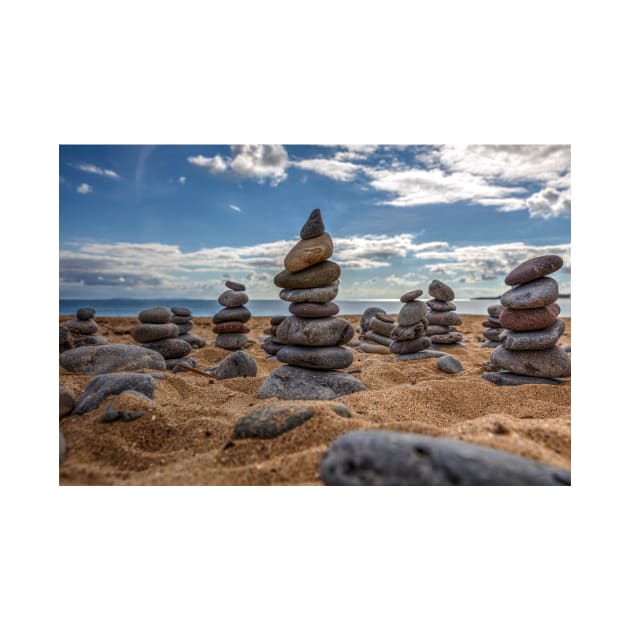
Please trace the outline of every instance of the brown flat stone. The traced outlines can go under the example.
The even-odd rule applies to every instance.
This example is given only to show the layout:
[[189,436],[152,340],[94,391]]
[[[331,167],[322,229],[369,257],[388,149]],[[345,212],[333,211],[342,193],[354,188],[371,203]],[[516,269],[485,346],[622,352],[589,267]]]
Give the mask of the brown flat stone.
[[546,307],[530,309],[521,309],[517,310],[508,308],[501,312],[499,316],[499,320],[502,327],[510,330],[519,331],[526,331],[544,329],[552,325],[556,319],[559,309],[553,308],[554,304]]
[[216,334],[233,333],[244,333],[246,334],[250,332],[250,328],[242,322],[233,321],[231,322],[225,322],[218,324],[213,327],[212,332]]

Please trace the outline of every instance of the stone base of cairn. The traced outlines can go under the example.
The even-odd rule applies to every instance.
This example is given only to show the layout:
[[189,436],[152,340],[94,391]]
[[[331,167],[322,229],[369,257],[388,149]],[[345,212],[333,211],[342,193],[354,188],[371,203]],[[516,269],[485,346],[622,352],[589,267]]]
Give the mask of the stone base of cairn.
[[269,336],[263,341],[263,350],[270,356],[275,356],[277,353],[283,346],[278,340],[276,336],[277,327],[286,319],[286,316],[275,316],[270,319],[270,324],[268,328],[265,328],[263,332]]
[[158,306],[141,311],[138,316],[141,323],[137,324],[131,331],[132,338],[144,347],[155,351],[164,357],[167,369],[172,369],[180,359],[187,356],[192,350],[192,346],[185,340],[178,338],[179,332],[178,325],[171,321],[173,313],[166,307]]
[[[90,307],[77,309],[75,319],[63,323],[60,328],[60,352],[64,350],[87,345],[107,345],[108,341],[105,337],[98,335],[99,330],[97,324],[94,320],[95,310]],[[61,327],[66,331],[61,330]]]
[[562,384],[562,379],[571,375],[571,357],[556,345],[566,326],[557,318],[561,308],[555,303],[558,296],[558,286],[556,280],[546,276],[562,268],[563,262],[559,256],[547,255],[528,260],[517,267],[505,278],[505,283],[513,287],[502,296],[501,303],[505,308],[499,314],[499,321],[504,330],[500,336],[501,345],[493,350],[490,360],[494,372],[483,373],[483,378],[499,385],[542,384]]
[[392,342],[390,335],[395,326],[394,320],[380,309],[370,319],[367,325],[367,331],[360,333],[360,344],[358,348],[359,352],[382,354],[390,354],[389,346]]
[[228,280],[224,285],[228,288],[218,297],[218,303],[225,308],[218,311],[213,318],[214,326],[212,330],[216,335],[215,346],[226,350],[235,351],[249,346],[251,342],[247,336],[251,329],[245,324],[251,317],[251,313],[244,305],[250,300],[245,292],[245,285]]
[[177,326],[179,332],[177,338],[187,342],[194,348],[200,348],[206,345],[206,341],[202,338],[192,333],[193,322],[192,313],[190,309],[186,307],[180,307],[176,306],[171,308],[171,322]]
[[413,360],[415,354],[419,358],[423,358],[420,353],[431,346],[431,340],[426,334],[429,324],[427,320],[427,308],[424,302],[418,299],[422,294],[422,290],[414,290],[403,295],[400,299],[403,305],[398,314],[397,323],[393,328],[390,334],[392,341],[389,348],[392,353],[399,355],[394,360]]
[[458,343],[462,341],[463,335],[456,330],[456,326],[462,324],[461,319],[455,311],[457,307],[453,301],[455,296],[453,290],[446,284],[438,280],[433,280],[430,285],[428,290],[429,294],[433,299],[427,302],[428,309],[427,318],[429,325],[427,330],[427,334],[430,338],[432,343],[437,345]]
[[339,312],[338,306],[332,301],[337,294],[340,269],[337,264],[328,260],[333,255],[333,244],[330,235],[326,233],[320,211],[316,209],[311,214],[300,233],[301,240],[293,247],[284,260],[285,269],[274,278],[274,283],[282,289],[280,298],[291,303],[289,309],[292,314],[281,322],[275,331],[275,339],[284,346],[277,351],[276,357],[286,365],[274,370],[263,382],[259,394],[261,398],[276,397],[286,399],[330,399],[365,389],[364,384],[352,376],[337,370],[350,366],[353,360],[353,351],[341,346],[351,341],[355,331],[346,320],[334,316]]
[[481,347],[490,348],[501,346],[500,337],[504,330],[500,323],[499,318],[500,312],[506,308],[500,304],[488,306],[488,319],[482,322],[484,329],[482,333],[485,339]]

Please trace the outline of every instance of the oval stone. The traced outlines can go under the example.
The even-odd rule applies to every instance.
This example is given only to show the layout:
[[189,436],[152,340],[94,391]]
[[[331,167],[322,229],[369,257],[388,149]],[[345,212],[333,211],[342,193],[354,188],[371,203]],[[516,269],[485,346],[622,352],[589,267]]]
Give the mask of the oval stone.
[[131,331],[131,335],[134,340],[140,343],[144,343],[161,339],[172,338],[178,336],[178,329],[177,325],[173,323],[159,324],[154,324],[142,323],[133,327]]
[[92,319],[86,320],[82,320],[74,319],[64,323],[65,328],[69,331],[74,334],[85,335],[92,335],[98,332],[98,326],[96,322]]
[[403,327],[415,325],[425,317],[427,313],[425,302],[415,300],[410,302],[405,303],[398,314],[398,324]]
[[502,346],[496,348],[491,355],[491,361],[498,368],[518,374],[547,378],[558,378],[571,376],[571,360],[567,353],[556,347],[542,350],[508,350]]
[[455,295],[453,290],[449,286],[442,282],[438,280],[433,280],[430,285],[428,291],[429,295],[438,300],[445,301],[450,301],[454,299]]
[[189,323],[192,321],[192,317],[173,315],[171,318],[171,323],[173,323],[179,325]]
[[340,267],[332,261],[326,260],[295,273],[285,270],[275,276],[274,283],[279,287],[293,289],[307,289],[329,285],[336,281],[340,275]]
[[[526,332],[501,331],[501,340],[505,348],[509,350],[538,350],[550,348],[554,346],[565,331],[565,323],[561,320],[557,319],[549,328],[542,329]],[[484,331],[484,335],[489,339],[491,338]]]
[[345,368],[351,365],[353,360],[353,354],[351,350],[337,346],[333,347],[306,347],[302,346],[286,345],[279,350],[276,355],[279,360],[290,365],[306,368],[321,370],[336,369],[340,369]]
[[78,309],[76,313],[76,319],[83,321],[86,321],[94,317],[96,313],[94,308],[88,307],[84,307]]
[[310,346],[332,346],[344,344],[351,340],[354,335],[354,328],[345,320],[340,318],[332,317],[317,319],[309,319],[292,316],[284,320],[277,328],[276,337],[279,343],[284,344]]
[[220,348],[228,350],[234,350],[246,347],[249,341],[247,335],[240,333],[226,333],[217,335],[215,341],[215,345]]
[[499,317],[500,325],[504,328],[516,331],[527,331],[538,330],[547,328],[553,324],[557,317],[557,311],[550,306],[542,308],[514,310],[508,308],[501,312]]
[[234,308],[246,304],[249,300],[247,294],[241,291],[227,290],[220,295],[218,299],[219,304],[226,307]]
[[417,289],[419,290],[414,290],[406,293],[404,294],[400,297],[400,301],[404,303],[410,302],[421,296],[423,292],[421,289]]
[[369,325],[369,330],[389,338],[394,326],[393,322],[390,323],[383,321],[379,318],[375,316],[370,320]]
[[300,234],[300,239],[310,239],[322,235],[325,229],[324,223],[321,214],[320,209],[314,209],[309,216],[302,228]]
[[170,309],[161,306],[157,306],[141,311],[138,316],[139,320],[144,323],[156,323],[154,324],[168,323],[171,321],[172,313]]
[[365,331],[369,329],[369,324],[372,318],[373,317],[379,314],[387,316],[386,312],[382,309],[378,307],[368,307],[363,313],[360,322],[360,326],[361,330]]
[[216,334],[233,333],[242,333],[246,334],[250,332],[250,328],[245,324],[241,322],[233,321],[229,321],[218,324],[212,328],[212,332]]
[[171,308],[172,313],[176,316],[183,317],[189,317],[193,314],[190,308],[177,306]]
[[383,345],[389,347],[391,340],[390,336],[385,336],[378,333],[374,331],[368,331],[365,337],[366,340]]
[[434,299],[427,302],[427,306],[433,310],[442,312],[445,311],[452,311],[456,310],[456,306],[454,302],[437,300]]
[[431,346],[431,341],[427,336],[422,336],[411,340],[405,341],[396,341],[391,343],[389,347],[390,351],[395,354],[409,354],[425,350]]
[[157,352],[167,359],[179,358],[185,356],[191,352],[193,347],[184,340],[177,338],[167,338],[169,339],[164,339],[143,343],[143,347],[148,348]]
[[328,285],[307,289],[284,289],[280,292],[279,296],[282,300],[292,302],[310,302],[317,303],[328,302],[332,300],[337,296],[339,284],[337,281]]
[[437,361],[437,366],[440,370],[445,372],[449,374],[457,374],[462,372],[464,368],[459,360],[452,356],[447,354],[447,355],[440,357]]
[[213,320],[213,324],[219,324],[225,322],[232,321],[247,322],[251,317],[251,312],[246,307],[242,306],[241,307],[231,308],[223,308],[214,315]]
[[360,343],[359,350],[366,353],[386,354],[390,354],[390,351],[388,347],[383,345],[365,341]]
[[518,286],[506,292],[501,299],[501,303],[506,307],[514,309],[530,309],[543,307],[556,301],[558,297],[558,285],[555,279],[546,277]]
[[333,302],[318,303],[305,302],[301,303],[291,303],[288,310],[294,315],[306,318],[319,318],[332,316],[337,314],[340,311],[338,305]]
[[402,341],[414,339],[425,334],[425,328],[423,322],[418,322],[418,323],[408,327],[395,326],[390,333],[391,338],[398,341]]
[[438,325],[436,324],[430,324],[425,333],[430,336],[435,335],[447,333],[449,332],[449,326]]
[[563,265],[563,260],[559,256],[553,255],[544,255],[526,261],[514,269],[506,277],[504,282],[508,285],[518,285],[530,282],[548,275],[560,269]]
[[234,281],[229,280],[225,282],[225,286],[229,289],[231,289],[235,291],[245,291],[246,289],[245,285]]
[[62,353],[59,358],[61,366],[69,371],[84,374],[100,374],[124,370],[129,371],[144,369],[166,370],[164,358],[158,353],[150,349],[129,344],[112,344],[110,345],[88,346],[72,349]]
[[460,325],[462,321],[459,315],[454,311],[448,311],[442,312],[430,310],[427,315],[428,324],[435,325],[447,326],[456,325]]
[[503,328],[490,328],[483,331],[483,336],[487,339],[493,341],[500,341],[500,336],[505,332]]
[[305,240],[301,240],[289,251],[284,260],[284,265],[285,269],[291,272],[297,272],[312,266],[326,260],[332,256],[333,250],[333,243],[329,234],[325,232],[322,235]]

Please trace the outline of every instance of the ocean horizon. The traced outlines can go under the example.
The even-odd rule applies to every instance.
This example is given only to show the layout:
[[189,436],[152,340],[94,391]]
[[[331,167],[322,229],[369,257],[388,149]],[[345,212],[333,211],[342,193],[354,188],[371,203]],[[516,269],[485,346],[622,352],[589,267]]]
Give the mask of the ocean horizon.
[[[136,317],[140,311],[155,306],[164,306],[170,308],[176,306],[188,307],[192,312],[193,317],[213,317],[222,307],[217,300],[207,299],[161,298],[134,299],[130,298],[109,298],[105,299],[59,299],[59,316],[72,316],[80,307],[91,307],[95,309],[97,317]],[[372,299],[334,300],[340,309],[339,315],[361,315],[367,307],[379,307],[391,314],[398,313],[403,304],[397,299]],[[289,303],[278,299],[252,299],[246,305],[253,316],[266,317],[290,314],[288,310]],[[487,307],[499,303],[498,299],[473,298],[469,299],[454,299],[458,313],[466,315],[487,315]],[[571,317],[571,298],[560,298],[556,301],[561,308],[560,317]]]

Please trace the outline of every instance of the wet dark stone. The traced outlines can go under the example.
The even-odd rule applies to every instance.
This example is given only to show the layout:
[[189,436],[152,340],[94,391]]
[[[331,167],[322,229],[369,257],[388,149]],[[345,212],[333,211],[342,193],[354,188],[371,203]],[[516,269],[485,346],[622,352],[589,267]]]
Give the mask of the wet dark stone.
[[506,330],[502,333],[502,343],[505,348],[509,350],[540,350],[550,348],[554,346],[565,331],[565,323],[558,318],[549,328],[542,329],[526,332],[517,332]]
[[300,239],[308,239],[317,237],[324,233],[325,229],[324,223],[319,209],[314,209],[309,216],[302,228],[300,234]]
[[225,286],[229,289],[236,291],[245,291],[246,289],[245,285],[234,281],[229,280],[225,282]]
[[423,291],[420,289],[416,290],[414,290],[406,293],[401,296],[400,299],[401,302],[406,303],[415,300],[422,295]]
[[244,306],[233,308],[223,308],[215,314],[212,320],[214,324],[218,324],[231,321],[238,321],[244,323],[248,321],[251,317],[251,312]]
[[321,371],[287,365],[283,365],[271,373],[262,384],[259,394],[260,398],[278,397],[283,399],[328,400],[366,389],[365,385],[354,377],[345,373],[336,371]]
[[419,352],[428,348],[431,346],[431,341],[427,336],[422,336],[415,339],[404,341],[396,341],[391,343],[389,347],[390,351],[395,354],[410,354]]
[[454,357],[450,355],[446,355],[439,358],[437,362],[437,367],[442,371],[451,374],[457,374],[462,372],[464,368],[459,360]]
[[545,255],[528,260],[521,264],[513,270],[506,276],[505,281],[506,285],[518,285],[531,282],[537,279],[548,275],[560,269],[563,265],[563,260],[559,256],[553,255]]
[[340,369],[345,368],[351,365],[353,360],[353,355],[352,351],[338,346],[328,347],[313,347],[286,345],[279,350],[276,355],[279,360],[290,365],[306,368],[321,370]]
[[225,307],[234,308],[242,306],[248,302],[249,298],[246,293],[241,291],[227,290],[220,295],[218,299],[219,304]]
[[178,334],[178,328],[176,324],[172,323],[156,324],[142,323],[134,326],[131,331],[131,335],[134,340],[141,343],[176,337]]
[[345,320],[340,318],[332,317],[317,319],[306,319],[295,316],[291,316],[284,320],[277,328],[276,337],[279,343],[284,344],[310,346],[327,346],[342,345],[351,340],[354,334],[354,328]]
[[183,307],[176,306],[171,308],[171,312],[176,316],[181,317],[190,317],[192,314],[191,308]]
[[233,439],[258,438],[273,438],[299,426],[308,420],[314,415],[315,411],[312,407],[306,405],[298,406],[280,402],[275,402],[264,405],[255,409],[246,415],[239,419],[234,429]]
[[155,390],[155,381],[151,375],[123,372],[111,374],[103,374],[96,377],[89,383],[78,402],[73,411],[73,415],[81,415],[90,411],[98,407],[104,399],[111,395],[118,394],[126,390],[133,390],[152,398]]
[[215,376],[217,380],[221,380],[240,377],[255,377],[257,373],[257,366],[255,360],[243,350],[237,350],[224,359],[215,372]]
[[78,309],[76,313],[76,319],[78,320],[85,321],[93,318],[96,313],[94,308],[88,307],[84,307]]
[[290,303],[289,310],[293,315],[305,318],[320,318],[334,316],[339,312],[339,308],[337,304],[333,302],[315,303],[308,302],[298,303]]
[[145,323],[162,324],[170,322],[172,314],[171,310],[165,307],[159,306],[143,310],[139,313],[138,318],[141,322]]
[[449,286],[442,282],[438,280],[433,280],[430,285],[428,291],[429,295],[438,300],[447,302],[453,300],[455,296],[454,292]]
[[527,309],[540,308],[554,303],[558,297],[558,285],[555,279],[546,277],[517,286],[503,294],[501,301],[502,305],[509,308],[518,310],[523,309]]
[[537,384],[550,385],[559,385],[564,382],[561,380],[529,376],[503,371],[497,371],[495,372],[486,372],[482,374],[482,378],[498,386],[513,386]]
[[352,431],[336,439],[324,454],[320,463],[320,476],[326,485],[438,485],[442,486],[473,485],[570,485],[570,472],[505,452],[457,440],[413,434],[384,431]]
[[71,372],[86,374],[100,374],[118,371],[131,371],[145,369],[166,370],[164,359],[159,353],[147,348],[126,344],[111,344],[102,346],[86,346],[69,350],[61,354],[59,358],[61,366]]
[[185,341],[179,338],[168,338],[145,343],[143,347],[156,351],[166,359],[173,359],[185,356],[192,351],[192,347]]
[[73,391],[69,387],[60,386],[59,391],[59,417],[60,419],[70,414],[72,411],[76,403],[76,398]]
[[215,346],[228,350],[235,350],[246,347],[248,346],[249,342],[247,335],[240,333],[226,333],[217,335],[215,342]]

